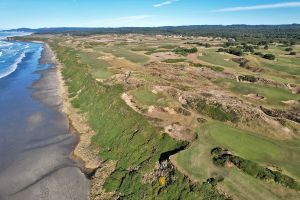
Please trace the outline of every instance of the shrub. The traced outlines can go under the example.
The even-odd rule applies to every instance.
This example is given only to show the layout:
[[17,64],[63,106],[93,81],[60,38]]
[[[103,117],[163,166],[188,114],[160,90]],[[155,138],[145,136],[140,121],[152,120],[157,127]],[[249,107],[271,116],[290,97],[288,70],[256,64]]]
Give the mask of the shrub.
[[206,47],[204,48],[208,48],[212,46],[208,43],[207,42],[204,46]]
[[300,184],[294,179],[278,171],[274,171],[270,169],[266,168],[263,167],[252,161],[244,159],[238,156],[226,154],[227,153],[223,154],[222,155],[223,149],[219,147],[216,147],[211,150],[211,154],[213,155],[213,160],[212,158],[213,163],[217,166],[225,166],[226,162],[230,162],[234,164],[237,168],[241,169],[244,172],[252,176],[261,180],[268,181],[274,181],[274,182],[289,188],[297,190],[300,190]]
[[220,147],[216,147],[211,150],[211,155],[220,155],[223,151],[224,150]]
[[195,47],[188,49],[189,48],[184,48],[178,47],[180,48],[176,48],[176,49],[172,51],[177,54],[184,55],[185,57],[185,55],[198,52],[198,49]]
[[178,58],[180,59],[167,59],[162,61],[162,62],[169,63],[174,63],[183,62],[186,60],[184,59]]
[[261,41],[256,44],[259,46],[267,45],[269,43],[266,41]]
[[216,156],[218,157],[213,157],[213,163],[217,166],[225,166],[225,163],[230,160],[230,155],[224,154],[225,155]]
[[249,60],[246,59],[242,57],[238,58],[232,58],[231,60],[239,64],[241,68],[242,67],[246,67],[246,66],[249,61]]
[[224,68],[219,66],[214,66],[204,65],[200,63],[196,63],[190,62],[190,65],[196,67],[203,67],[211,69],[211,70],[220,72],[224,71]]
[[274,180],[274,178],[275,178],[273,173],[270,169],[264,168],[262,168],[262,170],[261,168],[256,176],[258,178],[262,180],[271,181],[269,180]]
[[259,79],[257,77],[250,75],[242,75],[244,76],[240,76],[237,78],[241,81],[245,81],[252,82],[252,83],[257,81]]
[[290,48],[285,48],[285,51],[292,51],[294,49],[292,48],[288,47]]
[[275,178],[274,179],[275,182],[285,186],[292,189],[296,189],[298,190],[300,189],[300,185],[292,178],[279,172],[275,171],[276,172],[273,172]]
[[275,55],[271,54],[266,54],[262,56],[264,57],[263,58],[270,60],[275,60]]
[[215,104],[213,105],[207,104],[205,100],[197,100],[195,107],[198,112],[208,116],[212,118],[213,119],[221,121],[226,121],[237,122],[238,118],[236,113],[232,111],[230,112],[226,112],[222,107],[220,104]]
[[255,52],[254,55],[257,55],[262,57],[264,55],[260,52]]
[[253,53],[254,51],[254,47],[249,45],[244,45],[243,50],[244,48],[244,52],[249,52]]
[[231,48],[227,50],[227,53],[232,54],[238,56],[242,56],[243,55],[243,51],[239,48]]
[[296,55],[298,53],[294,52],[290,52],[289,55]]
[[208,180],[207,178],[207,183],[213,186],[214,187],[217,185],[218,181],[214,178],[209,178]]

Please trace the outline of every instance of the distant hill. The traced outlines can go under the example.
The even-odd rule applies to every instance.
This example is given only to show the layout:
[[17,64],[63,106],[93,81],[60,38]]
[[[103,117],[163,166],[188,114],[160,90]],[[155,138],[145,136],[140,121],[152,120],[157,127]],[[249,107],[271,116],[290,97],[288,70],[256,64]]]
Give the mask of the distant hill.
[[260,39],[293,39],[299,41],[300,39],[300,24],[289,24],[285,25],[226,25],[228,26],[220,25],[201,25],[179,26],[148,27],[132,27],[110,28],[92,28],[70,27],[47,28],[33,29],[24,28],[9,30],[14,31],[33,32],[36,34],[65,34],[80,35],[103,34],[126,34],[130,33],[145,34],[160,34],[164,35],[168,34],[173,34],[189,36],[201,36],[224,37],[231,37],[237,39],[247,39],[251,40]]

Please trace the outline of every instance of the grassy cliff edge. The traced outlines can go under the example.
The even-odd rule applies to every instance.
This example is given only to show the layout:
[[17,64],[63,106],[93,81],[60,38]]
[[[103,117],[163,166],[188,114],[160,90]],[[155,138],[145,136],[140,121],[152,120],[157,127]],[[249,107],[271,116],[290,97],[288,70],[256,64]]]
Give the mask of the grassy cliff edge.
[[[225,197],[219,194],[215,188],[208,184],[193,184],[188,178],[184,176],[175,169],[169,176],[171,180],[168,184],[162,185],[159,181],[160,177],[156,177],[151,181],[145,181],[145,176],[153,173],[159,160],[164,153],[171,152],[187,145],[187,142],[178,142],[173,139],[152,126],[142,116],[131,109],[120,97],[123,91],[122,85],[106,85],[95,80],[89,72],[88,67],[83,63],[78,62],[78,57],[76,50],[62,46],[61,47],[57,41],[48,43],[55,53],[59,62],[63,65],[62,72],[64,82],[68,89],[69,98],[72,99],[71,104],[85,115],[88,122],[95,133],[92,139],[92,145],[100,148],[99,155],[102,159],[103,167],[97,170],[106,175],[104,180],[97,180],[104,183],[99,184],[93,179],[92,184],[91,198],[96,199],[121,197],[121,199],[218,199],[224,199]],[[105,167],[113,162],[113,169]],[[95,187],[95,185],[101,186],[102,188]]]

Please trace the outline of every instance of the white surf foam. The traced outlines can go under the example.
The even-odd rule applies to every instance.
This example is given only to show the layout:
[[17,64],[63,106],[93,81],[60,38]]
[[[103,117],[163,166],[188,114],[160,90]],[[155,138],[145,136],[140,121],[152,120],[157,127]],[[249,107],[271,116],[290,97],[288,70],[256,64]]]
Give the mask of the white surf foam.
[[4,54],[2,53],[4,52],[0,51],[0,57]]
[[13,43],[5,42],[0,42],[0,47],[8,47],[13,45]]
[[3,72],[0,75],[0,79],[9,75],[15,71],[16,71],[16,70],[18,66],[22,61],[25,57],[26,56],[24,51],[23,53],[22,51],[22,53],[16,60],[12,65]]

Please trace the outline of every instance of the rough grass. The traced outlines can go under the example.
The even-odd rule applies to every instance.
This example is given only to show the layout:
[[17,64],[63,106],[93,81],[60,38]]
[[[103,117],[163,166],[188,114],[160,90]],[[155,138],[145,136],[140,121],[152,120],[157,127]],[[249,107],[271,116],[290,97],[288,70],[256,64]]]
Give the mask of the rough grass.
[[205,65],[198,63],[189,62],[190,65],[194,67],[203,67],[208,68],[214,71],[220,72],[224,71],[224,68],[219,66],[215,66]]
[[238,121],[238,117],[236,113],[232,111],[233,112],[227,112],[223,109],[221,105],[217,104],[213,105],[214,104],[208,104],[205,100],[199,99],[190,106],[194,107],[200,113],[207,116],[211,117],[213,119],[226,122],[227,121],[236,122]]
[[[151,126],[143,116],[133,111],[120,97],[123,92],[122,86],[118,85],[108,86],[94,80],[92,75],[88,73],[88,65],[83,63],[78,63],[78,53],[72,49],[60,46],[55,43],[51,43],[51,46],[58,56],[59,61],[64,64],[63,73],[70,95],[74,97],[72,104],[86,114],[88,121],[93,129],[96,133],[92,140],[93,144],[101,147],[99,154],[104,161],[109,160],[117,160],[117,165],[116,170],[105,182],[104,188],[108,191],[116,191],[122,194],[122,199],[194,199],[198,198],[203,199],[223,199],[224,197],[218,194],[214,188],[207,184],[193,184],[185,177],[176,171],[174,175],[176,179],[172,184],[167,187],[160,187],[157,181],[152,184],[142,183],[142,176],[151,171],[162,153],[179,148],[187,143],[176,141],[165,134],[159,133],[158,130]],[[138,166],[138,170],[132,173],[126,169]]]

